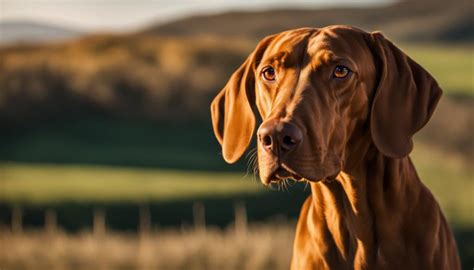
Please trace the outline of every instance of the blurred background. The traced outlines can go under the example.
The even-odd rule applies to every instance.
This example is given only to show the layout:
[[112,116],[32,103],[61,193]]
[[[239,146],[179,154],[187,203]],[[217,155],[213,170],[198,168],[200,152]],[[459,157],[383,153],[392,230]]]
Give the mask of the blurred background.
[[473,134],[474,130],[473,47],[474,38],[472,1],[304,1],[256,0],[252,1],[128,0],[0,0],[0,269],[288,269],[297,214],[310,189],[298,184],[288,190],[273,190],[263,187],[253,174],[252,161],[248,156],[235,165],[228,165],[222,160],[220,148],[212,133],[209,111],[209,103],[262,37],[281,31],[304,26],[317,27],[334,24],[349,24],[369,31],[380,30],[408,54],[433,74],[444,90],[444,95],[430,123],[417,135],[412,157],[422,180],[434,193],[454,231],[464,268],[474,267],[474,223]]

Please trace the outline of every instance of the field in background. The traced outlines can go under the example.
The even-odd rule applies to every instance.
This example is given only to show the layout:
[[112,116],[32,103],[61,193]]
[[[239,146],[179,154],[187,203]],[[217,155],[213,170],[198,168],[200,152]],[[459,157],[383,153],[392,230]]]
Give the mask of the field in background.
[[[60,232],[50,233],[30,232],[20,235],[0,230],[0,240],[3,246],[9,246],[0,253],[0,267],[7,269],[76,269],[80,270],[91,269],[153,269],[176,270],[279,270],[288,269],[292,251],[292,244],[295,224],[281,223],[255,224],[243,230],[237,230],[233,225],[224,230],[213,228],[202,230],[162,230],[140,235],[128,234],[111,232],[99,235],[88,232],[71,235]],[[44,241],[48,241],[48,249],[44,247]]]
[[[150,201],[161,202],[200,198],[216,198],[242,194],[257,194],[269,191],[260,184],[253,175],[245,175],[241,173],[198,172],[162,170],[154,169],[131,169],[107,167],[43,165],[26,165],[4,163],[0,165],[1,185],[0,201],[12,204],[17,203],[37,204],[54,203],[63,201],[76,202],[109,202],[119,201],[123,203],[133,203]],[[416,141],[412,157],[422,180],[434,193],[451,224],[459,226],[474,226],[474,219],[472,215],[472,193],[474,189],[473,170],[463,156],[455,153],[444,152]],[[282,197],[289,194],[281,193]]]
[[1,186],[0,201],[36,203],[46,203],[66,201],[78,202],[91,201],[117,201],[133,203],[147,201],[162,201],[186,199],[201,197],[217,197],[230,196],[235,194],[263,192],[263,188],[255,181],[255,177],[236,173],[178,171],[113,167],[58,165],[25,165],[4,163],[0,165]]
[[[80,229],[79,233],[69,234],[54,225],[53,230],[47,224],[43,232],[41,226],[21,233],[13,233],[7,228],[0,229],[0,242],[9,248],[0,253],[0,265],[14,269],[89,269],[93,268],[114,269],[272,269],[287,269],[290,262],[295,223],[286,221],[254,223],[255,216],[245,214],[255,208],[271,208],[273,205],[248,200],[243,218],[237,219],[237,212],[232,221],[220,229],[212,224],[214,216],[222,214],[211,207],[222,202],[208,202],[205,211],[203,225],[194,217],[194,225],[182,223],[181,230],[160,228],[160,216],[167,215],[163,210],[152,212],[147,230],[143,232],[143,225],[136,231],[120,232],[109,229],[104,219],[101,230],[97,230],[97,225]],[[5,192],[0,195],[0,201],[16,204],[35,204],[44,206],[58,201],[71,200],[79,204],[89,201],[99,203],[118,201],[134,204],[149,200],[165,205],[167,201],[187,199],[198,201],[202,197],[227,197],[233,194],[246,193],[262,196],[268,192],[250,176],[245,177],[239,173],[193,172],[105,167],[39,165],[24,165],[3,163],[0,167],[2,174],[1,186]],[[417,141],[412,157],[421,179],[435,195],[454,230],[463,264],[468,266],[474,263],[474,239],[472,211],[473,169],[459,154],[443,152]],[[279,198],[283,200],[292,194],[291,188],[289,192],[273,192],[273,201]],[[120,211],[109,211],[106,216],[110,223]],[[48,240],[49,248],[45,251],[43,242]],[[224,212],[233,212],[229,204]],[[300,206],[294,203],[289,206],[296,209]],[[285,211],[276,209],[276,213]],[[239,200],[245,201],[245,196]]]
[[473,66],[474,46],[439,45],[419,44],[400,44],[399,47],[408,55],[422,66],[434,76],[443,90],[445,95],[462,96],[474,97],[474,87],[472,78],[473,74]]
[[[189,228],[178,230],[155,230],[148,233],[139,235],[127,233],[108,232],[101,234],[85,231],[78,234],[69,234],[59,231],[54,232],[30,231],[20,234],[12,233],[6,230],[0,230],[0,240],[3,245],[9,247],[0,252],[0,265],[8,269],[29,269],[33,270],[44,269],[75,269],[79,270],[94,269],[148,269],[183,270],[287,270],[291,259],[293,238],[296,224],[280,221],[261,224],[253,224],[243,230],[239,230],[234,226],[230,226],[225,229],[210,228],[203,230]],[[468,269],[474,262],[474,239],[472,231],[456,230],[455,234],[463,263],[464,269]],[[45,248],[45,241],[49,245]]]

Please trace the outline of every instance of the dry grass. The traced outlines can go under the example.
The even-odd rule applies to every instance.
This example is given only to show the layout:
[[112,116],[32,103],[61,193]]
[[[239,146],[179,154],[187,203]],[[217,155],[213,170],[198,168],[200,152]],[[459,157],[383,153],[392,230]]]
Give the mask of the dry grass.
[[48,233],[37,231],[29,231],[22,234],[14,234],[7,230],[0,230],[1,247],[7,247],[0,250],[0,269],[152,269],[184,269],[188,270],[237,269],[241,270],[248,269],[256,270],[261,269],[288,269],[290,263],[294,231],[294,224],[277,225],[279,224],[253,225],[245,232],[239,232],[230,227],[224,230],[215,229],[199,230],[190,229],[176,230],[156,230],[149,234],[140,237],[135,234],[118,233],[110,232],[102,236],[87,232],[76,234],[67,234],[63,232]]
[[[133,116],[165,120],[171,115],[189,117],[189,112],[200,113],[208,117],[207,105],[211,96],[222,87],[230,73],[241,63],[253,44],[245,40],[231,40],[223,45],[218,38],[183,39],[125,35],[121,36],[107,35],[96,35],[82,38],[74,41],[56,44],[5,48],[0,48],[0,85],[3,90],[0,94],[0,112],[8,112],[10,117],[22,119],[34,118],[37,113],[36,107],[40,108],[43,116],[48,114],[57,115],[58,111],[69,116],[73,113],[95,112],[99,111],[123,117]],[[18,104],[13,107],[12,102]]]

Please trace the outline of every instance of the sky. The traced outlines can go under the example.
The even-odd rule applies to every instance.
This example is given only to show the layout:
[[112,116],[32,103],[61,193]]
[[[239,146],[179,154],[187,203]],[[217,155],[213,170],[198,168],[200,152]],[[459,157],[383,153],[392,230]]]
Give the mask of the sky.
[[30,21],[62,26],[84,31],[121,31],[138,29],[151,24],[169,21],[183,17],[200,14],[209,14],[235,10],[261,10],[271,8],[314,8],[332,6],[370,6],[390,3],[393,0],[318,0],[310,1],[256,0],[248,1],[226,0],[203,0],[199,1],[185,0],[10,0],[0,0],[0,21]]

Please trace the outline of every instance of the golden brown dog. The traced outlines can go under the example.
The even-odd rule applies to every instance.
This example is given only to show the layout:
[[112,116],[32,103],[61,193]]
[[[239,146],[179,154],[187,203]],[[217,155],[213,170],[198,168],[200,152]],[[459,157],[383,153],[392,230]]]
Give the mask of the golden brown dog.
[[292,269],[461,269],[454,239],[440,208],[431,193],[420,181],[408,155],[412,149],[412,136],[425,125],[431,116],[442,93],[435,80],[421,67],[378,32],[370,33],[346,26],[332,26],[320,29],[306,28],[284,32],[263,39],[241,67],[234,73],[226,86],[213,101],[211,108],[214,132],[221,145],[224,159],[231,164],[238,160],[250,143],[256,122],[253,108],[259,112],[263,122],[257,130],[258,144],[258,161],[261,180],[265,185],[289,178],[310,182],[312,194],[303,205],[297,227],[292,264]]

